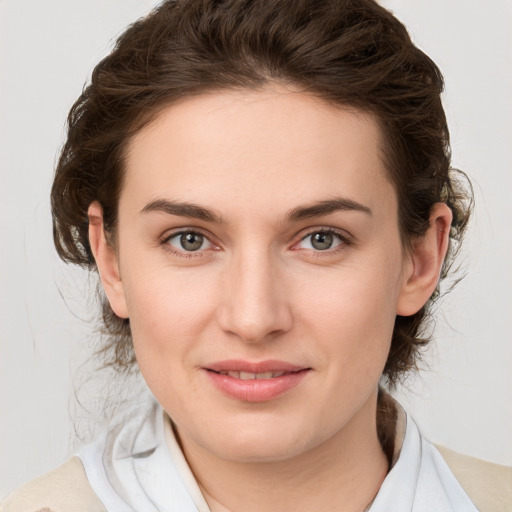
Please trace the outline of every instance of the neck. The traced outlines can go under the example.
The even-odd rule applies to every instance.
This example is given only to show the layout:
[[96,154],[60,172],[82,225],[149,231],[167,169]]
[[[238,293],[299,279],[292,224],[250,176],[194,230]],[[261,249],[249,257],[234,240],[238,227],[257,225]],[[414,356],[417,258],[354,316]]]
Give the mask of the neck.
[[343,428],[323,443],[304,453],[286,460],[267,462],[244,462],[222,459],[204,450],[191,440],[181,437],[183,451],[207,501],[212,512],[268,512],[278,510],[285,512],[331,511],[362,512],[375,497],[388,471],[388,460],[382,448],[377,431],[377,391]]

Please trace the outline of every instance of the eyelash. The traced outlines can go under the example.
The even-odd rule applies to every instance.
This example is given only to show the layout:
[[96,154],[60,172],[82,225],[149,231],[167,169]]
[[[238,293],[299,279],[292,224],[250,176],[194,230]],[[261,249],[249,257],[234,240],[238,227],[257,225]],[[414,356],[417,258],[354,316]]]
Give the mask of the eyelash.
[[193,234],[202,236],[206,240],[215,247],[218,247],[210,240],[210,236],[204,233],[200,230],[196,228],[192,229],[181,229],[177,231],[170,233],[166,233],[160,240],[160,245],[164,247],[164,249],[168,251],[175,256],[188,259],[196,257],[201,257],[205,250],[189,251],[181,250],[183,251],[177,250],[168,243],[173,239],[180,236],[187,234]]
[[[316,234],[333,235],[340,243],[332,249],[318,250],[314,250],[304,249],[316,257],[320,257],[336,253],[353,244],[351,238],[345,234],[343,234],[339,231],[329,227],[322,227],[313,229],[300,238],[298,242],[294,243],[292,247],[294,247],[311,236]],[[169,242],[176,237],[186,234],[193,234],[202,236],[206,240],[215,247],[218,247],[209,239],[211,238],[196,227],[195,229],[183,229],[170,233],[166,233],[160,240],[160,245],[177,257],[188,258],[201,257],[206,249],[194,251],[177,250],[172,247]],[[294,250],[301,250],[299,249],[291,249]]]
[[[329,235],[333,235],[340,243],[333,248],[323,250],[305,249],[307,251],[314,257],[321,257],[336,254],[344,249],[348,246],[352,245],[353,243],[352,239],[346,234],[329,227],[323,227],[319,228],[315,228],[311,230],[301,238],[298,243],[293,244],[295,248],[299,243],[316,234]],[[300,250],[299,248],[294,250]]]

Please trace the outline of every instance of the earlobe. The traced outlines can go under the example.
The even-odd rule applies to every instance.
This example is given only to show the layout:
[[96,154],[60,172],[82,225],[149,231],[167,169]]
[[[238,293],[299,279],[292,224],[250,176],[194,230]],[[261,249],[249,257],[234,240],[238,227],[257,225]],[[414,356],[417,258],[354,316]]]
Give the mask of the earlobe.
[[128,314],[123,285],[120,274],[117,256],[113,247],[106,239],[103,222],[103,210],[100,204],[96,200],[88,207],[89,231],[89,243],[96,262],[102,284],[110,304],[116,315],[122,318],[128,318]]
[[397,314],[403,316],[410,316],[419,311],[426,303],[436,288],[446,253],[448,248],[450,228],[452,220],[452,213],[449,207],[444,203],[436,203],[431,210],[428,230],[423,237],[413,241],[412,248],[404,271],[402,288],[398,299]]

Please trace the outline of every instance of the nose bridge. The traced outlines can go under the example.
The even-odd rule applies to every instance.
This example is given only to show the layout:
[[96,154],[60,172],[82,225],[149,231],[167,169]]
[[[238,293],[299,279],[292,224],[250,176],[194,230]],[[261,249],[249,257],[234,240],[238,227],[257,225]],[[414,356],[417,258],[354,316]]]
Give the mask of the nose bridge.
[[222,328],[235,334],[247,342],[256,342],[264,340],[268,335],[289,329],[291,321],[291,313],[285,298],[284,285],[280,275],[280,263],[277,258],[268,247],[261,247],[247,246],[234,253],[225,275],[221,317]]

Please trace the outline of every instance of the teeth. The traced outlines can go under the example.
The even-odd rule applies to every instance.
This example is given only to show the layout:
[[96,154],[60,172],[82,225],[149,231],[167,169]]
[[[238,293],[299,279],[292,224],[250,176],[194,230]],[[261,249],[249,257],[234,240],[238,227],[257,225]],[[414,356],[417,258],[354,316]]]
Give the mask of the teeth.
[[255,380],[269,379],[279,377],[286,373],[283,371],[270,371],[258,373],[247,372],[243,371],[220,371],[219,373],[222,375],[226,375],[236,379],[245,380]]
[[255,377],[257,379],[269,379],[274,377],[273,372],[271,371],[267,372],[264,372],[256,374]]

